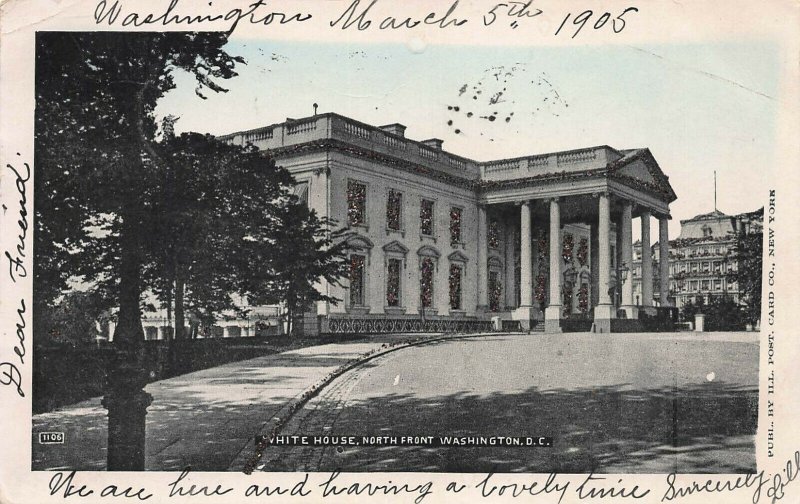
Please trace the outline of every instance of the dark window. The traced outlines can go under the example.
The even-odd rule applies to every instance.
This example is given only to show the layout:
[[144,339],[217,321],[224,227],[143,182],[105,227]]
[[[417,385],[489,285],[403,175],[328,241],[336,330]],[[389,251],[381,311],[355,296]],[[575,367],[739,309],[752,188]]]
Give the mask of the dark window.
[[394,307],[400,306],[400,291],[401,260],[397,259],[389,259],[388,263],[387,280],[387,306]]
[[455,207],[451,207],[450,214],[450,239],[452,244],[461,243],[462,239],[462,230],[461,226],[462,222],[462,209]]
[[350,256],[350,306],[364,306],[365,268],[365,256],[354,254]]
[[433,260],[429,258],[422,259],[421,267],[420,288],[420,298],[422,307],[427,308],[432,306],[433,296],[433,291],[434,265]]
[[488,243],[489,247],[494,248],[499,248],[500,241],[499,232],[499,224],[497,220],[492,219],[489,223],[488,230]]
[[397,231],[401,229],[402,203],[402,194],[393,190],[390,190],[388,195],[386,213],[387,228],[391,230]]
[[451,265],[449,273],[449,290],[450,308],[454,310],[461,310],[462,281],[462,267],[458,265]]
[[348,203],[348,223],[351,225],[363,225],[366,221],[366,185],[352,181],[348,181],[347,195]]
[[420,217],[421,234],[431,236],[433,235],[433,226],[434,202],[429,200],[421,200]]
[[492,270],[489,274],[488,284],[489,294],[489,309],[494,312],[499,311],[500,307],[500,301],[502,289],[498,276],[498,272]]

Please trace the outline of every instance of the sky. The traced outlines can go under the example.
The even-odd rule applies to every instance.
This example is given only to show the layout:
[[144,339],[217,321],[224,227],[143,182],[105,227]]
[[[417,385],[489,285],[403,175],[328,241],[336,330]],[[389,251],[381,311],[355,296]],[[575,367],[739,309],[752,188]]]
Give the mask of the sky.
[[162,99],[155,113],[160,116],[172,114],[180,117],[175,130],[220,134],[249,129],[312,115],[314,102],[321,112],[334,112],[374,125],[400,123],[407,126],[406,137],[419,140],[435,137],[444,140],[444,150],[481,161],[603,145],[621,149],[649,147],[679,197],[671,206],[670,238],[676,238],[680,231],[677,221],[714,210],[714,170],[717,174],[717,209],[729,214],[755,210],[763,205],[775,165],[780,64],[778,48],[766,42],[689,45],[538,47],[434,46],[411,48],[403,44],[333,44],[239,40],[225,46],[230,53],[243,56],[249,63],[239,68],[239,76],[223,83],[230,91],[219,94],[208,92],[206,101],[196,96],[194,78],[184,74],[175,75],[177,87]]

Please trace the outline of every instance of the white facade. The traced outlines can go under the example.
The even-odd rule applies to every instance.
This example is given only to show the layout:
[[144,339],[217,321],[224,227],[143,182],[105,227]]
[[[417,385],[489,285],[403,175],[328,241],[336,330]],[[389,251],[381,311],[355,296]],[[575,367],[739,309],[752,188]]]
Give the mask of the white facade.
[[375,127],[335,114],[324,114],[224,136],[225,140],[238,144],[252,143],[293,174],[312,209],[350,231],[352,276],[345,286],[319,285],[341,303],[319,303],[314,317],[306,317],[307,330],[329,332],[485,328],[492,317],[517,321],[523,328],[542,327],[555,331],[584,323],[606,332],[624,308],[626,318],[637,319],[630,283],[618,282],[620,271],[632,263],[630,220],[644,214],[656,216],[665,228],[675,194],[648,149],[620,151],[607,146],[488,162],[473,161],[444,151],[440,140],[413,141],[405,137],[405,127],[398,124]]

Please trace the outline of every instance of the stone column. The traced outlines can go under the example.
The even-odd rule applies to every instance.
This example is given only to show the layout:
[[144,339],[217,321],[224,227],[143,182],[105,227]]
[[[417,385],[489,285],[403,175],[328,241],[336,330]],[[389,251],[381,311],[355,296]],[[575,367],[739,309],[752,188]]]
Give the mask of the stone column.
[[659,298],[661,307],[672,306],[668,299],[669,293],[669,254],[668,219],[665,217],[659,217],[659,271],[660,281]]
[[622,261],[621,268],[627,268],[628,272],[624,274],[626,280],[622,283],[621,298],[621,306],[625,311],[627,318],[632,319],[637,317],[637,313],[636,308],[633,304],[633,261],[632,238],[632,204],[627,201],[623,203],[621,222],[621,253]]
[[642,262],[642,306],[649,307],[653,306],[653,278],[650,233],[650,219],[651,215],[649,211],[646,211],[641,214],[641,222]]
[[549,244],[550,278],[549,303],[545,311],[545,331],[550,333],[555,332],[562,332],[560,327],[562,284],[561,268],[562,256],[561,258],[560,206],[558,198],[554,198],[550,200],[550,229]]
[[599,245],[598,240],[598,223],[596,219],[589,223],[590,233],[589,245],[590,255],[590,276],[591,280],[590,299],[590,307],[593,309],[598,303],[599,292],[598,283],[599,274],[598,263],[598,249]]
[[598,303],[594,310],[594,323],[596,332],[607,333],[611,331],[611,320],[613,313],[613,308],[609,294],[611,265],[610,264],[611,255],[610,244],[610,208],[609,195],[604,193],[599,195],[598,202],[598,255],[597,259],[598,267]]
[[168,329],[164,326],[159,325],[157,328],[157,339],[159,340],[163,340],[167,339],[166,336],[166,329]]
[[505,256],[505,276],[504,285],[505,303],[506,307],[510,308],[514,307],[516,299],[515,292],[515,282],[514,278],[515,270],[514,244],[515,236],[515,228],[512,224],[506,225]]
[[534,309],[532,305],[532,249],[531,245],[532,239],[531,201],[527,200],[520,205],[520,217],[521,221],[520,232],[520,260],[521,264],[520,283],[520,306],[513,312],[513,320],[519,320],[523,329],[528,331],[531,327],[531,322],[534,318]]
[[531,207],[529,201],[525,201],[521,206],[521,245],[520,249],[521,265],[521,280],[520,284],[521,294],[520,298],[521,302],[521,306],[532,306],[532,248]]
[[486,206],[478,204],[478,237],[477,241],[478,251],[477,258],[478,306],[477,308],[479,312],[484,312],[488,310],[488,277],[487,238],[488,234]]

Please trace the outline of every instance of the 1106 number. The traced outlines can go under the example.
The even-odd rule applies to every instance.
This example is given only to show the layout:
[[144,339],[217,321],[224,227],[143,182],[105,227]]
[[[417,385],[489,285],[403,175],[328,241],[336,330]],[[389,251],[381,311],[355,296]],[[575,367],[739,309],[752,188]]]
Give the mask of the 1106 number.
[[[593,27],[596,31],[602,28],[611,20],[611,27],[615,33],[620,33],[625,27],[625,21],[623,18],[629,11],[638,12],[638,8],[633,7],[629,7],[613,19],[612,14],[607,12],[596,18]],[[595,14],[593,10],[585,10],[572,19],[572,25],[578,26],[571,38],[575,38]],[[565,26],[572,16],[572,13],[568,13],[555,33],[556,37]]]

